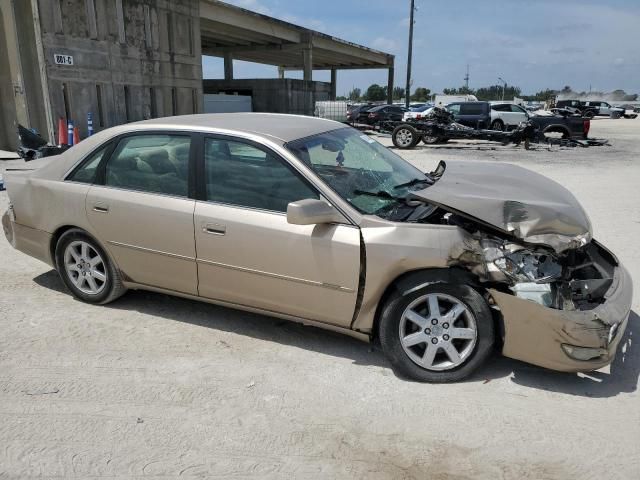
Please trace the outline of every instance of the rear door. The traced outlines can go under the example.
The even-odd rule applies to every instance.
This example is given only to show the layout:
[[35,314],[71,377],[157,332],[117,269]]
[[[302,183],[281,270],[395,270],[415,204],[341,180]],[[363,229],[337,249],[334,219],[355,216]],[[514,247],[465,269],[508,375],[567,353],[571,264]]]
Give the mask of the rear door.
[[197,294],[197,272],[195,260],[194,229],[193,218],[195,201],[189,197],[193,187],[190,165],[192,137],[187,133],[158,133],[129,135],[120,139],[113,152],[101,168],[96,183],[90,188],[86,198],[86,210],[89,221],[99,239],[111,254],[127,281],[195,295]]
[[456,117],[456,121],[462,124],[475,128],[488,128],[489,126],[490,114],[489,113],[488,104],[481,102],[467,102],[463,103],[459,103],[460,107],[459,113]]
[[355,308],[360,272],[360,233],[357,227],[350,225],[292,225],[287,222],[286,211],[288,203],[298,200],[320,197],[319,192],[280,156],[263,146],[234,137],[210,136],[204,138],[200,195],[195,211],[195,232],[200,296],[341,326],[349,327]]

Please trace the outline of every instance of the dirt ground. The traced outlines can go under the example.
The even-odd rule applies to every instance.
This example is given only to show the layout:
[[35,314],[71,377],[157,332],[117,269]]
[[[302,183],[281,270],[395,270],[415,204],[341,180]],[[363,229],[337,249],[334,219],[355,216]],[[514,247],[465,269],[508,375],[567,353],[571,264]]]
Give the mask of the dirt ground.
[[[111,306],[95,307],[80,303],[67,294],[54,270],[16,251],[0,238],[0,478],[148,478],[389,479],[640,479],[640,400],[637,389],[640,370],[640,316],[633,312],[623,346],[611,368],[585,375],[555,373],[497,356],[468,381],[448,386],[413,383],[397,378],[378,350],[347,337],[275,319],[153,293],[131,292]],[[594,120],[591,136],[611,138],[612,147],[527,150],[478,142],[419,147],[402,155],[427,171],[441,159],[467,159],[516,163],[547,175],[572,190],[590,213],[597,238],[617,253],[636,280],[634,310],[640,313],[640,120]],[[0,211],[7,207],[7,192],[0,192]],[[0,172],[17,161],[0,161]]]

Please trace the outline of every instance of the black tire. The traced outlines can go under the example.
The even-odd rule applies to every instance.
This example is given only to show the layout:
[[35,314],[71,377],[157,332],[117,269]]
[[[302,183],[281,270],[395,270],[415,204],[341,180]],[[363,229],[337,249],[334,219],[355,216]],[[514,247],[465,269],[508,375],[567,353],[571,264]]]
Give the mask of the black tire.
[[500,131],[504,131],[505,127],[503,122],[500,120],[495,120],[491,123],[490,128],[490,130]]
[[[111,302],[122,296],[128,290],[123,286],[120,273],[110,258],[98,242],[85,232],[79,229],[72,229],[65,232],[57,241],[55,252],[55,257],[57,270],[64,284],[75,297],[85,302],[95,304],[106,304]],[[101,257],[103,266],[103,273],[106,278],[102,284],[99,292],[94,294],[83,291],[74,284],[70,274],[65,266],[65,253],[68,247],[75,242],[83,242],[87,244]]]
[[[415,147],[420,140],[420,135],[416,129],[412,126],[407,124],[403,124],[398,126],[393,130],[392,135],[392,139],[393,143],[397,148],[402,149],[411,149]],[[406,139],[403,141],[402,139]]]
[[439,137],[427,135],[424,135],[422,138],[423,143],[427,145],[434,145],[439,143],[443,143],[444,141],[448,141],[448,139],[443,139]]
[[594,112],[592,111],[586,111],[583,113],[583,117],[590,119],[594,118]]
[[[459,381],[467,377],[483,364],[492,353],[495,339],[494,323],[491,311],[487,303],[477,291],[465,284],[435,283],[415,290],[409,289],[407,293],[397,293],[389,299],[383,309],[379,325],[379,338],[384,353],[395,371],[403,377],[422,382],[443,383]],[[475,319],[476,336],[474,345],[460,365],[444,370],[432,370],[424,368],[413,361],[405,351],[401,343],[400,323],[404,312],[414,301],[428,294],[440,294],[451,297],[467,308],[470,313]],[[437,347],[437,351],[440,356],[445,354],[441,347]]]

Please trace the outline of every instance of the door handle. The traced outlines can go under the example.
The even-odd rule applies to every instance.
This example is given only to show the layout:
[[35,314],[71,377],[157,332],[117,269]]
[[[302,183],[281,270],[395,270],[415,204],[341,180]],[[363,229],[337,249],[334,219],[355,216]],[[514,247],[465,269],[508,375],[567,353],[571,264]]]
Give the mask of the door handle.
[[219,224],[204,224],[203,227],[203,232],[207,234],[216,235],[222,236],[226,234],[226,226]]
[[107,213],[109,212],[109,208],[107,205],[103,204],[95,204],[93,207],[93,211],[100,213]]

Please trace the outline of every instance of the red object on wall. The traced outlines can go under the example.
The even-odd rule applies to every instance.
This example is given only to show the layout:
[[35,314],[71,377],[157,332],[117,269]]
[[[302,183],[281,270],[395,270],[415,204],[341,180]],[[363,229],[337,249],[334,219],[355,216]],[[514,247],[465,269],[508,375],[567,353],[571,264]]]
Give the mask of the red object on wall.
[[79,131],[78,127],[74,127],[73,132],[74,141],[74,145],[77,145],[80,141]]
[[60,145],[67,144],[67,126],[65,121],[63,117],[59,117],[58,126],[58,139],[57,144]]

